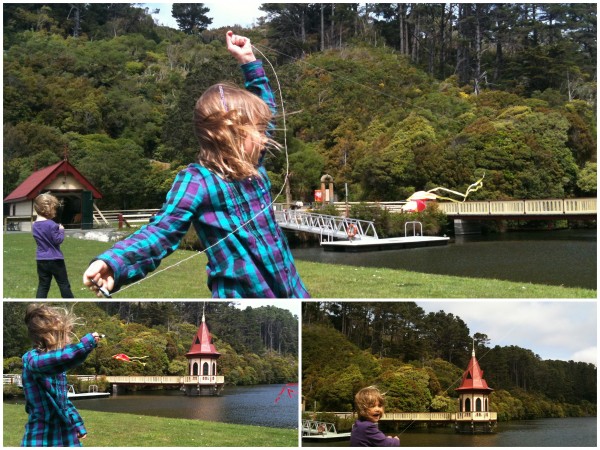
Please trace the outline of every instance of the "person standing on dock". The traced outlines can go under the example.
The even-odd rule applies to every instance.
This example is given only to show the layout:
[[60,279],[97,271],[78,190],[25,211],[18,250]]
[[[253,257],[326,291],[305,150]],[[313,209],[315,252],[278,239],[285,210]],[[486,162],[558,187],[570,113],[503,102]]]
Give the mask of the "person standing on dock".
[[387,436],[379,430],[378,425],[379,420],[383,417],[385,401],[384,396],[375,386],[370,386],[362,389],[355,395],[355,406],[357,410],[359,418],[352,427],[350,446],[379,447],[400,447],[400,439],[396,436]]
[[76,344],[71,344],[70,335],[77,319],[73,314],[65,310],[44,305],[31,304],[26,310],[25,319],[29,336],[32,341],[34,348],[23,355],[23,371],[22,375],[23,387],[26,403],[26,410],[29,415],[21,445],[29,447],[38,446],[81,446],[81,440],[86,438],[87,432],[82,419],[77,410],[68,398],[66,370],[77,366],[83,363],[91,351],[95,348],[100,337],[98,333],[88,333]]

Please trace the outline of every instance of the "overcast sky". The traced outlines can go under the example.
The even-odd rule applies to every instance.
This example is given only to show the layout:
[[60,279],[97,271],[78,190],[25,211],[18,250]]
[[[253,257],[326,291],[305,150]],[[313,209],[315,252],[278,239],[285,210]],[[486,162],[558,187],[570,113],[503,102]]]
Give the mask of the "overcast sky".
[[442,310],[460,317],[468,326],[471,336],[477,332],[487,334],[491,347],[515,345],[532,351],[543,359],[572,360],[597,364],[597,301],[562,300],[558,301],[490,300],[483,299],[472,301],[461,300],[433,301],[416,301],[427,312],[436,312]]
[[[222,1],[220,2],[206,2],[203,4],[211,10],[206,15],[214,20],[208,28],[218,28],[226,26],[240,25],[246,27],[250,27],[257,19],[265,14],[257,8],[264,2],[250,1]],[[152,15],[158,23],[164,25],[177,29],[177,24],[171,15],[172,3],[145,3],[143,5],[151,9],[160,9],[159,14]]]

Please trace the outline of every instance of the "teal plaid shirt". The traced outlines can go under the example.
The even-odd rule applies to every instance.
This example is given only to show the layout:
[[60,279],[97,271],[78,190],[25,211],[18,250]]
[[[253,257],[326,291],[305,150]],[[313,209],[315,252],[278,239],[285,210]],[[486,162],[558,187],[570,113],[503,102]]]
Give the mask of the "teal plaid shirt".
[[[274,212],[271,206],[271,184],[265,168],[261,165],[258,169],[258,175],[244,180],[224,180],[200,164],[191,164],[177,175],[162,208],[149,224],[98,257],[113,269],[117,289],[123,285],[140,279],[158,267],[162,259],[174,251],[192,223],[206,251],[208,259],[207,267],[208,285],[214,298],[305,298],[309,295],[297,271],[285,236],[276,222]],[[275,111],[275,104],[271,88],[260,60],[242,65],[246,88],[260,97]]]
[[81,446],[78,435],[83,435],[87,433],[82,419],[78,412],[67,396],[67,383],[65,371],[81,364],[97,345],[92,334],[86,334],[79,343],[68,345],[62,349],[46,352],[34,349],[23,355],[23,371],[22,378],[28,416],[28,421],[25,427],[25,432],[21,445],[29,447],[38,446]]

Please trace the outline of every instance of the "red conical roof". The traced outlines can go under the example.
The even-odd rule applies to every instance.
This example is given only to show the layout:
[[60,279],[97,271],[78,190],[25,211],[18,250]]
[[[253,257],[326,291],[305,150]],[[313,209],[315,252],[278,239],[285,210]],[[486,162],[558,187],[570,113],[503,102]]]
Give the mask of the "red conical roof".
[[189,358],[196,356],[208,356],[212,355],[218,358],[220,354],[212,343],[212,338],[210,333],[206,324],[204,315],[203,315],[201,324],[196,335],[195,336],[191,347],[189,351],[185,356]]
[[493,391],[493,389],[488,387],[487,383],[483,377],[483,371],[480,367],[475,355],[475,351],[473,350],[471,359],[467,368],[462,377],[462,382],[460,386],[456,391]]

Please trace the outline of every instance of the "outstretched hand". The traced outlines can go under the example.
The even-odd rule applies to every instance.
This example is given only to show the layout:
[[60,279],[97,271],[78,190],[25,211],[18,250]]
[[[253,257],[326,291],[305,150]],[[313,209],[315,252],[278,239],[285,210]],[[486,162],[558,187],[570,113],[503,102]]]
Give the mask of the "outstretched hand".
[[234,57],[240,64],[248,63],[256,60],[252,47],[250,40],[244,36],[236,35],[231,30],[226,33],[227,49]]
[[97,260],[90,264],[90,265],[83,275],[83,284],[89,287],[93,291],[95,291],[96,296],[102,298],[103,296],[99,289],[100,287],[105,288],[109,293],[115,286],[113,270],[103,261]]

